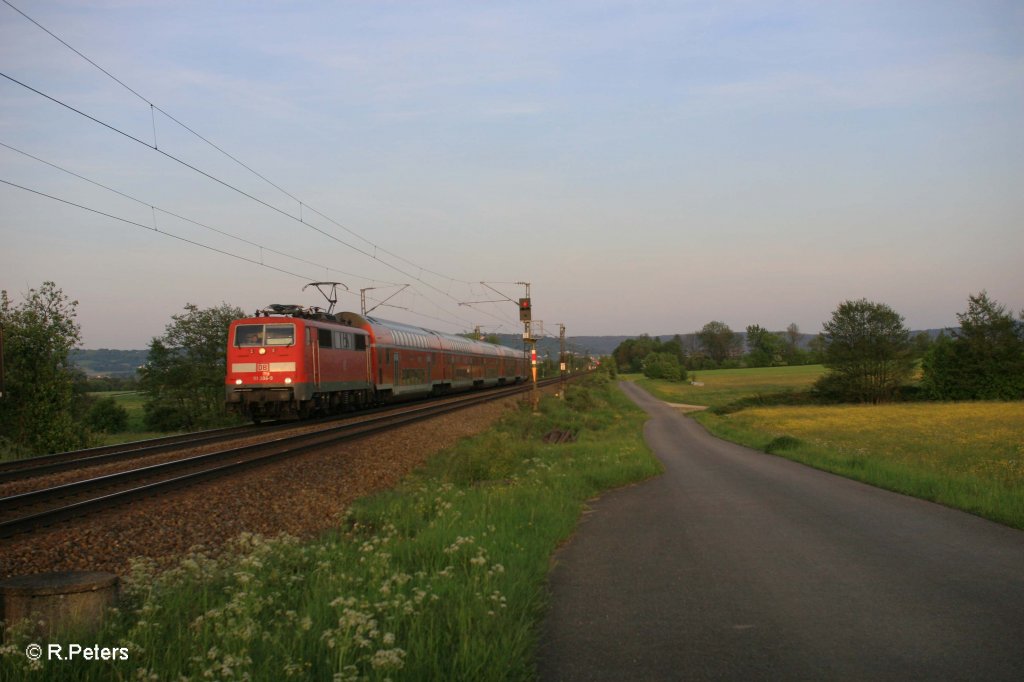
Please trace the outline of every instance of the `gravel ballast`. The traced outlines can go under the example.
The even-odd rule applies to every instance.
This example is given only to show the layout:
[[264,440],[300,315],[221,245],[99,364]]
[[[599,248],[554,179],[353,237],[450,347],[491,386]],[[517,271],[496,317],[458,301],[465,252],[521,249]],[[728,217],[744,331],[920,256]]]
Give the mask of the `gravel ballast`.
[[510,397],[376,435],[307,453],[232,477],[225,477],[102,512],[35,533],[0,540],[0,578],[55,571],[88,570],[126,574],[132,557],[145,557],[167,568],[196,545],[214,553],[229,539],[244,531],[269,537],[284,533],[306,539],[337,526],[338,518],[354,500],[391,487],[426,462],[428,458],[462,438],[486,431],[522,398]]

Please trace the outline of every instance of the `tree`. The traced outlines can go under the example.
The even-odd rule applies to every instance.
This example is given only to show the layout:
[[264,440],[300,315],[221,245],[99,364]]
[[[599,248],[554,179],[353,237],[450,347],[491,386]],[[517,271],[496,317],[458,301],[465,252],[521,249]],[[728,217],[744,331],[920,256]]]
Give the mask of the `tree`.
[[633,339],[627,339],[618,345],[612,353],[620,370],[626,372],[641,372],[643,368],[643,360],[651,353],[660,349],[661,344],[660,339],[653,338],[646,334],[642,334],[638,337]]
[[669,353],[675,356],[681,366],[685,361],[686,355],[682,338],[679,334],[675,334],[670,340],[662,343],[660,350],[660,352]]
[[912,353],[915,359],[921,359],[926,355],[933,342],[928,332],[924,331],[920,331],[912,338]]
[[713,321],[706,324],[697,335],[706,354],[717,363],[721,363],[729,357],[734,349],[738,347],[739,341],[733,331],[724,322]]
[[228,326],[232,320],[244,317],[242,309],[223,303],[217,307],[202,309],[193,304],[185,304],[185,314],[173,315],[171,324],[167,325],[164,336],[151,340],[148,362],[140,371],[140,387],[149,396],[144,408],[147,427],[156,430],[188,430],[216,425],[225,421],[224,398],[224,383]]
[[38,290],[30,289],[21,305],[14,306],[6,291],[0,292],[0,325],[3,329],[4,345],[5,392],[0,404],[0,440],[6,440],[8,448],[19,454],[40,454],[64,451],[88,445],[88,431],[77,424],[82,398],[79,377],[69,361],[69,354],[80,342],[80,327],[75,320],[78,302],[71,300],[52,281],[46,281]]
[[672,353],[662,352],[652,352],[643,360],[643,372],[645,376],[649,378],[664,379],[670,381],[680,381],[686,378],[686,371],[682,367],[676,355]]
[[785,334],[785,346],[783,354],[787,364],[792,365],[804,364],[810,359],[810,355],[800,348],[801,333],[798,326],[795,322],[788,325]]
[[910,376],[914,368],[909,330],[904,326],[902,317],[887,305],[862,299],[855,301],[845,301],[833,312],[832,319],[823,325],[825,348],[825,365],[831,371],[816,383],[816,390],[824,396],[835,399],[875,403],[890,400],[895,396],[898,389]]
[[969,296],[968,311],[957,315],[961,327],[952,337],[940,336],[927,352],[922,362],[923,377],[922,385],[927,395],[939,399],[1024,399],[1024,320],[1018,321],[1004,307],[988,297],[987,292],[982,291],[978,296]]
[[783,357],[784,343],[782,337],[756,324],[746,327],[746,340],[749,351],[746,360],[748,367],[769,367],[783,364]]
[[820,332],[808,341],[808,350],[805,352],[801,352],[801,357],[806,364],[819,364],[824,362],[825,352],[825,338]]

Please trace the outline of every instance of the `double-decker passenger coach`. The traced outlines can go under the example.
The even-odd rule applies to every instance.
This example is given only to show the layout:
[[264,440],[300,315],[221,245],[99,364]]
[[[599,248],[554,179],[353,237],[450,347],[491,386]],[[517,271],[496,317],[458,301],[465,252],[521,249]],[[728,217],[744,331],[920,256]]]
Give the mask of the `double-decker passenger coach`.
[[274,305],[252,317],[231,322],[227,354],[226,397],[229,409],[257,421],[335,413],[368,405],[522,382],[527,377],[527,361],[523,352],[454,335],[348,312],[333,314],[291,305]]

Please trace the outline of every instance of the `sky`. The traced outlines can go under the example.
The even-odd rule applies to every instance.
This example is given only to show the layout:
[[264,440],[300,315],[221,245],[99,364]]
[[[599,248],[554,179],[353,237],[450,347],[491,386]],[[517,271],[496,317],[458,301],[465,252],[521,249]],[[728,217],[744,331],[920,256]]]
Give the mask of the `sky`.
[[688,333],[716,319],[739,331],[749,325],[816,333],[843,300],[866,298],[893,307],[913,330],[954,326],[970,295],[983,290],[1014,312],[1024,309],[1024,8],[1020,1],[611,1],[465,2],[2,0],[0,18],[0,284],[15,300],[50,279],[76,301],[84,348],[144,348],[189,303],[204,307],[229,303],[250,312],[273,303],[326,305],[309,281],[342,281],[338,309],[359,311],[362,288],[372,315],[444,331],[522,332],[515,304],[529,281],[534,313],[548,335],[622,335]]

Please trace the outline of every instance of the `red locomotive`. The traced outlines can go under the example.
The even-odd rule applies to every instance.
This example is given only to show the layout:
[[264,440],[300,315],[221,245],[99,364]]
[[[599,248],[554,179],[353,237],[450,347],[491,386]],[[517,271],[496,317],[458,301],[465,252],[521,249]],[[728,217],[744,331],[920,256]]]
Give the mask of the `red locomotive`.
[[332,314],[295,306],[274,305],[253,317],[233,321],[230,326],[227,351],[226,398],[229,409],[259,422],[263,419],[291,418],[333,413],[364,406],[487,386],[519,383],[528,377],[527,360],[523,352],[458,336],[346,312]]

